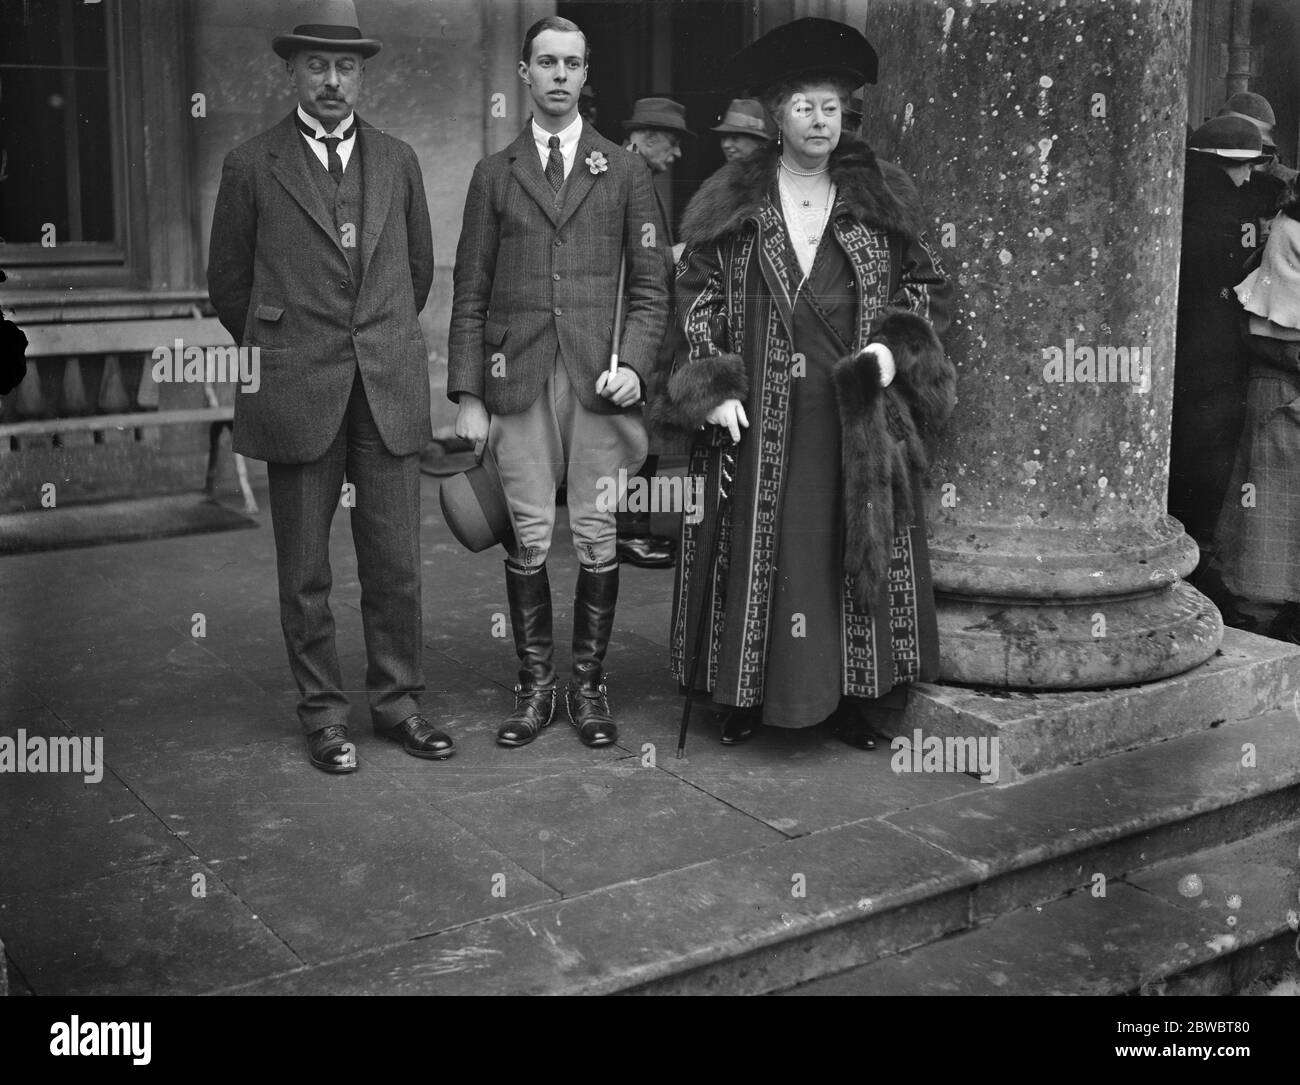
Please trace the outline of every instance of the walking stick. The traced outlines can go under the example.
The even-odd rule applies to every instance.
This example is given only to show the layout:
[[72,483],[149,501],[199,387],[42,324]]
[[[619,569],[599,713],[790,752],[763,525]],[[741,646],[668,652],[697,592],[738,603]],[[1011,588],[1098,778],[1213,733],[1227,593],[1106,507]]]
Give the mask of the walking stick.
[[[720,462],[719,468],[720,488],[715,526],[710,538],[706,558],[701,564],[701,568],[707,579],[701,599],[701,611],[695,639],[694,653],[690,663],[676,758],[682,759],[689,725],[693,698],[704,642],[704,634],[711,621],[710,588],[713,578],[723,521],[728,512],[730,479]],[[722,447],[721,455],[726,455],[731,442]],[[684,603],[688,603],[689,589]]]
[[608,373],[610,378],[614,378],[618,365],[619,349],[621,341],[624,312],[624,297],[626,278],[626,258],[621,258],[617,288],[610,361]]

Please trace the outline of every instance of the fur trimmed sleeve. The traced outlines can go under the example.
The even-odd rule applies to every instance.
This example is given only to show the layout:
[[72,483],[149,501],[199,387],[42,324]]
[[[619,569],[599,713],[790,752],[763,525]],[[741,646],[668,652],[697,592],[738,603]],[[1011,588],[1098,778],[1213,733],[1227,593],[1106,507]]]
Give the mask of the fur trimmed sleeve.
[[727,324],[727,298],[722,283],[722,258],[720,248],[716,243],[685,252],[679,265],[676,283],[677,325],[671,374],[650,408],[651,421],[659,430],[696,431],[705,424],[708,413],[727,399],[744,399],[749,392],[746,367],[740,355],[731,352]]

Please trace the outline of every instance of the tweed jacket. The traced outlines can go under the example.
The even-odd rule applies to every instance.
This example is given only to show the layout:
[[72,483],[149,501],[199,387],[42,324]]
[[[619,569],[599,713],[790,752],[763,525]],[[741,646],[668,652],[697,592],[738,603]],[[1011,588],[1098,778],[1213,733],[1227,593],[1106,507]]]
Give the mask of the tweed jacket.
[[332,211],[312,177],[293,113],[280,123],[231,151],[226,157],[213,218],[207,274],[210,297],[222,323],[239,345],[259,347],[261,386],[257,392],[237,395],[233,447],[243,454],[273,462],[306,463],[320,458],[338,433],[358,368],[384,446],[395,456],[417,452],[431,439],[427,348],[418,320],[433,281],[433,254],[430,221],[420,166],[412,148],[357,118],[362,187],[362,224],[357,237],[362,270],[359,283],[354,278],[343,246],[353,239],[340,233]]
[[[646,380],[667,329],[669,289],[662,230],[650,229],[659,219],[648,171],[640,159],[602,137],[584,121],[562,208],[545,178],[529,123],[509,147],[477,163],[470,183],[455,264],[448,369],[448,397],[456,401],[463,392],[482,398],[491,415],[524,412],[536,399],[552,371],[558,349],[582,406],[600,414],[621,410],[595,392],[596,377],[609,365],[620,256],[627,260],[626,305],[619,360]],[[604,158],[603,171],[593,153]]]

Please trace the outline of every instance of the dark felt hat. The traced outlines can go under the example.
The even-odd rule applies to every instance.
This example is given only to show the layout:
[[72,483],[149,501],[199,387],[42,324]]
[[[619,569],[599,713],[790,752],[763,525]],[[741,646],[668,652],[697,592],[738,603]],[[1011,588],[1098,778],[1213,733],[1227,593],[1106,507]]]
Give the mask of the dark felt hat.
[[731,101],[719,124],[711,128],[712,132],[723,133],[744,134],[770,141],[776,139],[776,129],[767,111],[757,99],[736,99]]
[[440,503],[444,517],[452,533],[463,546],[476,554],[498,543],[509,547],[514,537],[513,524],[497,464],[489,449],[485,447],[480,463],[466,471],[445,479],[440,486]]
[[877,82],[878,58],[874,49],[862,33],[844,23],[827,19],[810,17],[798,19],[775,28],[733,56],[723,68],[722,79],[725,85],[756,94],[780,81],[805,75],[831,74],[846,78],[854,87]]
[[381,44],[378,40],[362,37],[353,0],[302,0],[294,6],[298,21],[291,33],[274,37],[271,48],[282,58],[287,59],[300,50],[309,49],[337,52],[354,52],[369,58],[380,50]]
[[1268,158],[1262,152],[1263,143],[1259,128],[1248,118],[1232,116],[1220,116],[1211,119],[1194,131],[1188,141],[1188,150],[1218,158],[1236,165],[1259,162]]
[[685,122],[685,106],[668,98],[651,97],[637,100],[634,104],[633,116],[621,122],[625,130],[653,129],[673,132],[693,137],[695,133],[687,129]]

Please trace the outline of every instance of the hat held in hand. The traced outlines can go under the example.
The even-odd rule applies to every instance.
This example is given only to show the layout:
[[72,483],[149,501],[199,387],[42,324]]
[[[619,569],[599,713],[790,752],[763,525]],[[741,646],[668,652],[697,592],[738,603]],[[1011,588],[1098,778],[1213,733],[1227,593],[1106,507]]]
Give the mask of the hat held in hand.
[[462,545],[472,552],[478,553],[498,543],[510,548],[514,539],[514,529],[499,470],[491,451],[485,446],[480,463],[464,472],[445,479],[440,486],[440,503],[444,517],[452,533]]

